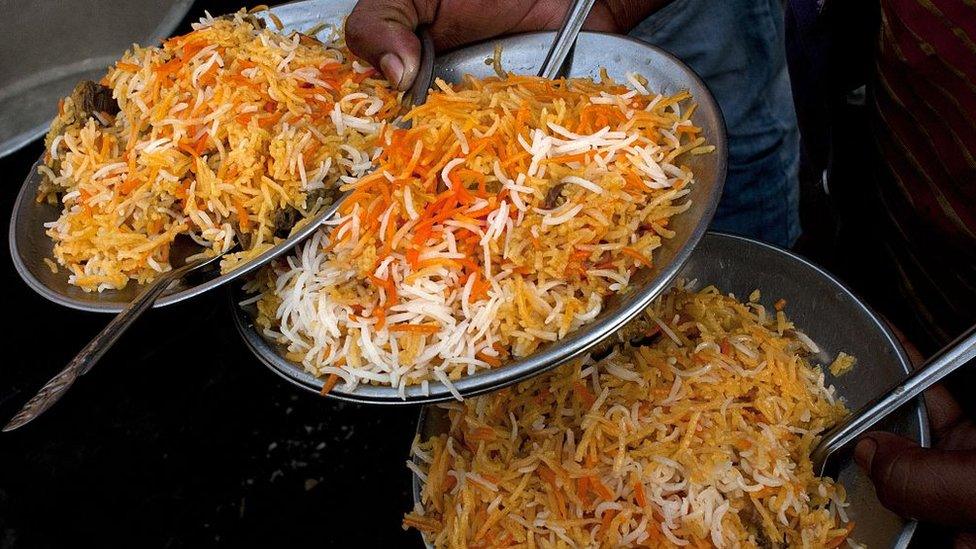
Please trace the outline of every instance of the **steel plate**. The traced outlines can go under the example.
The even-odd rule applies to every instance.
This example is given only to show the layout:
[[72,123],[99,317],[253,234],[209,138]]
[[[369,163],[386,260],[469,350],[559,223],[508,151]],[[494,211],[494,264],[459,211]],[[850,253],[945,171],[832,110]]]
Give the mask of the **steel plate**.
[[97,80],[103,76],[107,67],[113,63],[134,43],[151,44],[169,35],[176,27],[192,5],[192,0],[92,0],[82,3],[41,0],[0,0],[0,11],[4,16],[0,44],[0,157],[9,154],[44,134],[57,111],[58,101],[69,93],[80,80]]
[[[66,269],[53,273],[43,259],[53,257],[53,241],[46,236],[43,224],[58,219],[60,208],[46,204],[37,204],[34,199],[41,180],[34,165],[22,187],[12,212],[9,233],[9,243],[13,262],[22,279],[33,289],[46,298],[58,304],[76,309],[94,312],[117,313],[139,293],[141,286],[130,282],[123,290],[91,293],[69,284]],[[317,0],[283,5],[272,9],[285,26],[285,31],[306,30],[321,22],[338,25],[355,4],[355,0]],[[261,260],[272,253],[268,252],[250,263],[224,275],[196,275],[169,290],[155,303],[155,307],[166,306],[192,297],[217,287],[245,274],[258,267]],[[325,28],[317,35],[324,40],[328,38],[333,29]],[[51,104],[56,108],[58,98],[53,98]]]
[[[609,297],[600,315],[590,324],[526,358],[461,379],[453,384],[462,395],[471,396],[497,389],[542,372],[583,353],[644,309],[672,280],[706,230],[720,197],[725,178],[726,147],[724,122],[720,111],[706,87],[690,69],[668,53],[649,45],[623,36],[585,32],[579,38],[569,71],[571,75],[598,77],[600,68],[605,67],[611,77],[623,81],[627,72],[638,72],[649,79],[648,89],[663,93],[690,90],[699,106],[692,119],[703,131],[707,142],[716,146],[716,153],[682,158],[695,172],[697,181],[689,197],[692,203],[690,209],[673,219],[671,227],[677,234],[654,253],[654,267],[640,269],[633,277],[627,291]],[[496,43],[502,47],[504,68],[516,73],[534,74],[555,33],[547,32],[504,37],[447,53],[435,60],[435,76],[457,83],[464,74],[488,77],[493,69],[484,61],[491,57]],[[264,338],[253,323],[254,307],[235,307],[235,316],[239,330],[248,346],[262,362],[284,378],[309,391],[320,392],[324,382],[305,372],[301,366],[286,359],[281,348]],[[419,386],[408,387],[404,399],[391,387],[361,385],[353,391],[344,391],[337,387],[328,394],[332,397],[359,402],[391,404],[427,403],[452,399],[450,391],[441,382],[430,382],[428,393]],[[246,298],[238,289],[231,297],[235,304]]]
[[[910,370],[910,363],[902,347],[879,317],[830,274],[793,253],[745,238],[710,232],[702,241],[679,275],[681,279],[697,280],[699,288],[712,284],[743,299],[755,289],[761,289],[763,302],[768,308],[781,297],[787,301],[786,312],[796,325],[821,347],[821,353],[811,360],[828,365],[841,350],[857,356],[857,366],[847,374],[836,378],[827,373],[827,384],[833,384],[850,409],[857,409],[907,375]],[[856,524],[853,539],[870,547],[907,547],[917,523],[902,519],[881,505],[869,480],[853,462],[849,453],[835,456],[837,476],[846,488],[850,506],[846,511]],[[929,443],[928,423],[924,406],[920,400],[914,405],[906,406],[879,427],[906,436],[927,447]],[[444,432],[449,425],[445,411],[431,405],[421,412],[417,432],[425,438]],[[419,482],[415,475],[413,480],[414,500],[419,501]]]

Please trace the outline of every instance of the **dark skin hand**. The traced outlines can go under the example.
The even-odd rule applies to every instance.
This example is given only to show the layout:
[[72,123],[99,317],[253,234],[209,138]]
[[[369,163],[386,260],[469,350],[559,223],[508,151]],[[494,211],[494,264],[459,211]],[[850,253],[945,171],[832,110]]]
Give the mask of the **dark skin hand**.
[[[558,29],[570,4],[570,0],[506,0],[490,1],[462,0],[360,0],[346,21],[345,31],[347,43],[351,51],[382,71],[385,77],[400,89],[407,89],[418,71],[420,44],[414,32],[419,25],[427,24],[436,48],[443,50],[505,34]],[[600,0],[595,4],[583,29],[619,33],[625,33],[671,0]]]
[[[944,387],[936,386],[924,394],[934,442],[933,448],[922,448],[914,441],[888,432],[872,432],[864,435],[855,448],[855,460],[871,478],[880,501],[888,508],[902,516],[955,529],[954,546],[958,548],[976,548],[976,447],[976,425],[964,415],[958,404]],[[921,357],[914,353],[913,362],[921,364]]]

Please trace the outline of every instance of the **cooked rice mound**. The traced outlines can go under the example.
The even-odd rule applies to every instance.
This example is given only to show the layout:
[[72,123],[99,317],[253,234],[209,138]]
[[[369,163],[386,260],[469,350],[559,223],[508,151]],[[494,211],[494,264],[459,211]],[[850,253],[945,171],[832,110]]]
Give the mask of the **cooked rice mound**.
[[687,91],[668,97],[648,92],[645,79],[631,74],[629,88],[603,75],[600,81],[578,78],[552,81],[535,77],[509,76],[465,80],[457,87],[438,81],[427,102],[404,115],[412,129],[386,128],[377,170],[348,186],[352,193],[334,219],[295,254],[266,272],[258,319],[266,335],[287,347],[287,356],[318,376],[327,376],[327,389],[341,381],[347,391],[363,382],[404,387],[439,380],[454,390],[451,381],[534,351],[591,321],[600,313],[604,296],[624,289],[636,268],[651,264],[653,251],[674,233],[667,228],[672,217],[687,209],[693,173],[680,162],[683,153],[702,154],[712,151],[689,119],[695,108]]
[[650,329],[641,342],[620,345],[605,359],[579,361],[508,389],[448,405],[449,432],[413,444],[416,461],[407,463],[422,480],[422,503],[404,518],[404,526],[416,528],[436,547],[568,546],[587,547],[657,546],[774,547],[836,547],[846,540],[854,526],[846,518],[843,486],[813,475],[810,454],[821,433],[848,413],[831,388],[825,386],[823,370],[808,363],[809,345],[780,311],[771,316],[758,302],[742,303],[710,287],[697,293],[678,288],[661,297],[644,315]]
[[100,84],[87,82],[63,102],[46,141],[47,151],[40,170],[45,179],[38,200],[61,201],[64,214],[48,227],[57,263],[69,269],[71,283],[90,291],[123,288],[130,279],[142,283],[167,270],[170,245],[178,234],[187,234],[214,253],[229,250],[238,239],[244,248],[222,260],[225,271],[247,258],[259,255],[288,233],[293,224],[318,206],[323,190],[334,186],[340,176],[360,176],[368,171],[382,123],[398,114],[398,95],[374,70],[355,61],[340,41],[332,47],[297,32],[287,35],[264,28],[257,18],[242,11],[232,16],[204,19],[188,34],[170,39],[158,47],[133,47],[112,67]]

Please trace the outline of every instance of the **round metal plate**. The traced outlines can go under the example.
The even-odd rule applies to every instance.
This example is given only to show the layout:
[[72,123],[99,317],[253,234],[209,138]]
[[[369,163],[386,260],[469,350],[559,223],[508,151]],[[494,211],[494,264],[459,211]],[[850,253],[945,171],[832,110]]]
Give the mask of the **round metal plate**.
[[[671,227],[677,235],[654,252],[654,267],[641,269],[633,276],[628,289],[607,299],[602,312],[591,324],[523,359],[461,379],[453,385],[465,397],[498,389],[542,372],[581,354],[613,332],[645,308],[673,279],[705,232],[720,198],[726,170],[726,141],[724,120],[708,89],[690,69],[667,52],[623,36],[585,32],[580,35],[569,71],[572,76],[598,77],[600,68],[604,66],[611,77],[623,82],[627,72],[639,72],[649,80],[648,89],[662,93],[690,90],[699,106],[691,119],[702,129],[708,143],[716,145],[716,152],[707,155],[682,157],[697,176],[689,197],[692,203],[690,209],[673,219]],[[485,60],[491,58],[496,43],[502,47],[503,66],[511,72],[534,75],[555,33],[547,32],[505,37],[447,53],[435,61],[435,76],[456,83],[465,73],[484,77],[494,73]],[[319,392],[324,382],[305,372],[301,366],[284,358],[282,349],[265,339],[253,323],[254,307],[241,308],[235,304],[246,298],[238,289],[232,296],[238,328],[248,346],[262,362],[284,378],[307,390]],[[332,397],[366,403],[400,404],[443,401],[453,398],[448,388],[439,382],[431,382],[427,393],[419,386],[408,387],[404,399],[391,387],[361,385],[351,392],[335,388],[328,395]]]
[[[34,199],[41,180],[35,165],[27,176],[15,203],[9,230],[9,243],[14,264],[21,277],[30,287],[49,300],[71,308],[94,312],[118,313],[142,290],[141,285],[131,283],[120,291],[86,292],[68,283],[68,274],[64,268],[57,273],[52,272],[43,259],[53,257],[53,242],[45,233],[44,224],[58,219],[61,208],[47,204],[38,204]],[[283,5],[271,10],[283,23],[286,31],[309,29],[320,22],[339,25],[355,4],[355,0],[317,0]],[[273,252],[269,252],[228,274],[217,276],[197,276],[171,288],[155,303],[155,307],[166,306],[195,296],[224,284],[259,267]],[[333,29],[325,28],[317,35],[325,40]],[[267,19],[266,12],[259,15]],[[56,97],[51,103],[56,107]]]
[[[859,360],[853,370],[840,377],[834,377],[827,372],[827,384],[833,384],[850,409],[854,411],[910,373],[910,363],[903,349],[886,325],[862,302],[830,274],[793,253],[746,238],[709,232],[679,274],[682,279],[697,280],[697,288],[713,285],[742,299],[756,289],[761,290],[763,303],[768,307],[781,298],[787,300],[786,311],[793,322],[821,347],[821,353],[810,360],[828,365],[841,350],[854,355]],[[850,506],[846,512],[856,524],[853,539],[870,547],[907,547],[917,523],[901,519],[881,505],[869,480],[853,462],[849,454],[834,455],[839,473],[836,477],[845,485]],[[928,421],[924,407],[920,399],[916,405],[906,406],[878,427],[905,436],[927,447],[929,443]],[[433,405],[421,411],[417,432],[424,438],[445,432],[449,425],[445,412]],[[413,476],[414,501],[419,501],[419,480]]]

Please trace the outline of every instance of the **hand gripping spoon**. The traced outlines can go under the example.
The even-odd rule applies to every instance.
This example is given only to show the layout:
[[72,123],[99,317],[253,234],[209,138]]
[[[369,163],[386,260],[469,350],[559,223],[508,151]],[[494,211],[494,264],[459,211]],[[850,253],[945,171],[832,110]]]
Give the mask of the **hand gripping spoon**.
[[976,359],[976,326],[972,326],[962,335],[944,348],[908,377],[877,398],[865,405],[828,431],[811,453],[814,472],[823,475],[828,459],[832,453],[849,443],[906,403],[910,401],[957,369]]

